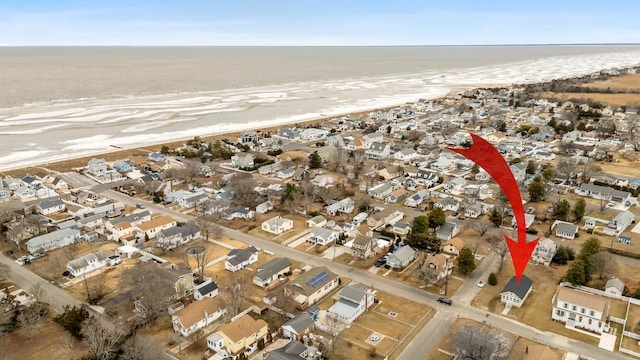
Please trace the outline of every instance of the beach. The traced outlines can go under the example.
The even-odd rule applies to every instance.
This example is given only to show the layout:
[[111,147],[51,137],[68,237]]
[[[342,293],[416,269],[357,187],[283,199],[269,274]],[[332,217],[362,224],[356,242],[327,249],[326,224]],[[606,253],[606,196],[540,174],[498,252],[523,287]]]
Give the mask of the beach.
[[[29,102],[21,103],[16,96],[5,96],[0,113],[0,170],[20,168],[126,149],[139,148],[167,142],[179,141],[197,136],[202,137],[310,121],[405,104],[422,98],[433,99],[463,88],[511,85],[515,83],[530,83],[589,74],[599,70],[636,65],[640,56],[640,46],[617,48],[601,47],[580,53],[580,48],[567,47],[570,54],[553,56],[553,48],[542,55],[509,55],[507,60],[491,59],[478,62],[459,60],[448,65],[432,62],[419,66],[418,60],[402,60],[402,49],[396,51],[406,68],[394,67],[392,63],[354,72],[353,76],[343,72],[349,69],[328,70],[324,80],[319,74],[322,64],[312,62],[309,75],[284,73],[280,81],[271,74],[265,74],[265,79],[244,78],[210,85],[211,90],[202,90],[207,86],[194,80],[191,87],[184,84],[171,86],[175,79],[149,90],[137,87],[126,94],[117,83],[119,79],[100,78],[106,88],[112,83],[117,94],[93,90],[95,78],[88,80],[84,92],[82,85],[71,90],[50,91],[50,99],[30,92]],[[68,72],[72,83],[90,75]],[[253,67],[260,65],[256,60],[246,59]],[[297,72],[304,72],[304,64],[298,64]],[[162,68],[157,68],[157,75],[162,77]],[[138,81],[154,81],[141,77]],[[390,63],[393,56],[383,60]],[[116,63],[114,67],[119,68],[124,65]],[[42,86],[55,86],[44,82]]]

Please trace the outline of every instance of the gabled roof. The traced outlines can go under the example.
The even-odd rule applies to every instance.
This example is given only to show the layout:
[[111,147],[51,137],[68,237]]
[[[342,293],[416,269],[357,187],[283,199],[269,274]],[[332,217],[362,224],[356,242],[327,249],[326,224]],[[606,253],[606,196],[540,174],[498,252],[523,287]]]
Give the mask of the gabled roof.
[[56,207],[62,205],[64,205],[64,202],[59,198],[49,198],[41,200],[38,204],[38,206],[42,209],[46,209]]
[[227,261],[232,265],[238,265],[248,260],[253,254],[257,254],[258,250],[253,246],[248,247],[243,249],[234,249],[229,252],[227,256],[228,256]]
[[317,227],[313,227],[311,231],[314,236],[319,237],[323,239],[328,239],[335,231],[331,229],[315,226]]
[[138,228],[143,231],[145,231],[162,226],[172,223],[176,222],[175,221],[171,216],[165,215],[163,215],[156,218],[146,222],[144,222],[138,225]]
[[224,324],[218,328],[218,332],[226,335],[229,339],[235,343],[239,342],[243,339],[259,332],[262,328],[267,326],[267,323],[261,319],[255,320],[248,315],[243,315],[243,316],[230,323]]
[[465,244],[463,240],[462,239],[458,237],[455,237],[450,240],[446,241],[441,244],[441,246],[451,245],[459,250],[463,248]]
[[606,317],[609,304],[609,300],[607,298],[568,287],[559,286],[554,296],[554,305],[557,306],[557,302],[560,301],[570,304],[579,306],[584,308],[601,312],[603,321]]
[[189,304],[174,314],[180,318],[180,322],[184,328],[188,328],[205,318],[205,312],[210,315],[225,308],[226,304],[221,297],[217,297],[211,298],[207,297],[202,300],[193,302],[194,303]]
[[617,278],[613,278],[606,282],[605,289],[613,287],[620,291],[621,293],[624,291],[625,285],[621,280]]
[[405,260],[413,258],[415,255],[415,250],[413,250],[410,246],[406,245],[405,245],[392,254],[391,253],[390,257],[394,257],[396,258],[402,262]]
[[284,327],[288,327],[292,329],[295,333],[299,334],[314,324],[313,318],[307,313],[304,312],[290,320],[281,326]]
[[209,294],[218,289],[218,285],[214,282],[212,281],[208,281],[210,282],[207,282],[202,285],[196,287],[196,290],[203,296],[205,296]]
[[531,288],[533,281],[525,275],[522,276],[519,283],[516,282],[516,276],[512,277],[507,284],[500,293],[510,292],[516,295],[518,298],[523,299],[527,294]]
[[264,264],[259,267],[258,268],[254,277],[257,277],[263,281],[269,278],[273,275],[283,270],[292,265],[288,259],[284,258],[275,258]]
[[271,351],[263,360],[295,360],[306,359],[300,355],[303,354],[307,351],[307,347],[299,341],[294,341],[292,340],[283,347]]
[[[296,289],[296,291],[305,295],[310,295],[326,284],[331,282],[339,276],[331,272],[325,267],[315,267],[303,273],[295,279],[286,284],[285,286],[290,289]],[[327,275],[320,275],[324,273]]]
[[357,283],[353,283],[346,286],[342,289],[340,293],[340,297],[356,304],[359,304],[365,297],[369,289],[365,286],[361,284]]

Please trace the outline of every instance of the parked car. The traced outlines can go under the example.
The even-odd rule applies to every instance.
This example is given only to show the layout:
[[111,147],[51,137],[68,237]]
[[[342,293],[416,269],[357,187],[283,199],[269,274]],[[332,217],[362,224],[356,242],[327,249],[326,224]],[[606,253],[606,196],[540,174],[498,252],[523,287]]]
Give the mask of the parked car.
[[481,281],[478,281],[477,285],[479,288],[483,288],[485,286],[485,282],[483,280],[479,280]]
[[136,203],[136,207],[140,209],[144,209],[145,207],[145,205],[141,203]]
[[437,302],[445,304],[449,306],[453,305],[452,304],[452,300],[450,298],[444,297],[439,297],[437,300]]

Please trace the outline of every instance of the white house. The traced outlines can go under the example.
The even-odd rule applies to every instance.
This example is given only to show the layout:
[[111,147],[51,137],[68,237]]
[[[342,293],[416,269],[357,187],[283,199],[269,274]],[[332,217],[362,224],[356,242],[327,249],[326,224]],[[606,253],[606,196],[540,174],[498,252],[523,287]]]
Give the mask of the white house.
[[269,211],[273,210],[273,205],[271,201],[268,200],[256,206],[256,212],[262,214],[266,213]]
[[[533,214],[526,213],[524,214],[525,220],[525,228],[529,229],[528,228],[535,222],[535,215]],[[512,222],[511,224],[514,229],[517,228],[517,224],[516,219],[515,217],[512,218]]]
[[465,216],[468,218],[476,219],[482,215],[482,208],[481,204],[476,203],[476,204],[469,205],[465,210]]
[[404,205],[410,207],[416,207],[420,205],[428,195],[429,191],[424,189],[418,191],[409,197],[405,200]]
[[254,158],[252,154],[246,153],[237,153],[231,157],[232,165],[237,168],[245,168],[254,166]]
[[97,269],[107,266],[109,263],[109,256],[113,255],[113,251],[97,251],[97,252],[88,254],[80,257],[80,258],[70,261],[66,265],[66,269],[69,273],[75,277],[85,274]]
[[436,237],[441,240],[445,241],[450,240],[456,236],[460,231],[460,227],[455,223],[449,222],[445,222],[438,230],[436,233]]
[[516,276],[512,277],[503,289],[500,294],[501,298],[501,302],[507,306],[511,306],[520,308],[527,297],[530,293],[532,288],[533,281],[525,275],[522,275],[519,284],[516,280]]
[[445,184],[445,188],[449,191],[451,192],[456,191],[456,192],[461,191],[463,190],[467,182],[463,177],[452,178],[448,183]]
[[240,270],[258,261],[258,250],[254,246],[250,246],[243,249],[234,249],[229,252],[225,261],[225,269],[229,271],[235,272]]
[[611,228],[615,228],[617,233],[623,232],[627,227],[635,222],[635,216],[631,211],[625,211],[619,212],[607,226]]
[[441,208],[444,211],[458,211],[459,207],[459,202],[449,195],[448,197],[444,198],[440,201],[438,203],[434,204],[434,208],[435,207]]
[[618,296],[622,296],[624,292],[625,288],[625,284],[619,279],[617,278],[613,278],[609,280],[608,280],[606,284],[605,285],[605,293],[606,293]]
[[48,251],[74,243],[80,236],[80,232],[77,230],[68,228],[66,229],[60,230],[35,237],[26,242],[27,249],[30,253],[34,253],[42,251]]
[[291,270],[291,263],[288,259],[284,258],[274,258],[268,262],[258,267],[255,274],[253,278],[253,283],[258,286],[263,287],[267,287],[277,279]]
[[565,327],[571,329],[579,329],[591,331],[600,334],[608,330],[607,317],[610,306],[610,302],[607,298],[580,290],[567,287],[559,286],[556,291],[552,299],[552,319],[565,323]]
[[174,226],[160,231],[156,237],[157,246],[166,250],[173,249],[178,246],[186,244],[196,239],[200,238],[201,235],[200,230],[196,225],[186,224],[182,226]]
[[407,266],[414,260],[417,255],[416,251],[409,246],[405,245],[393,253],[390,254],[387,260],[387,265],[392,268],[397,269],[401,269]]
[[407,148],[409,149],[404,149],[396,152],[394,153],[393,158],[398,161],[406,162],[414,159],[418,157],[418,155],[416,151],[412,148]]
[[373,290],[361,284],[354,283],[346,286],[341,290],[339,300],[332,305],[327,311],[327,315],[346,324],[350,324],[359,316],[366,311],[374,304],[374,298]]
[[549,266],[556,252],[557,248],[556,243],[552,240],[547,238],[543,238],[538,241],[532,255],[531,260],[537,264],[541,263],[545,265],[545,266]]
[[59,198],[47,198],[42,200],[36,205],[36,209],[39,214],[43,215],[47,215],[58,212],[62,211],[66,208],[66,204]]
[[319,245],[323,246],[332,243],[338,239],[339,234],[334,230],[322,227],[313,227],[307,241]]
[[99,176],[103,175],[108,171],[105,159],[92,158],[89,162],[88,161],[87,168],[88,172],[92,174],[92,175]]
[[199,301],[192,302],[180,310],[172,314],[172,320],[174,331],[186,337],[211,324],[228,312],[228,308],[221,297],[206,297]]
[[263,222],[261,226],[262,230],[273,234],[278,235],[283,233],[293,228],[293,220],[284,218],[280,216],[276,216]]
[[355,203],[351,198],[348,197],[327,206],[326,207],[327,214],[334,216],[340,213],[352,213],[354,209]]
[[311,305],[318,303],[324,296],[331,292],[339,285],[340,281],[339,277],[330,271],[325,267],[315,267],[303,273],[293,280],[285,284],[284,295],[293,301],[298,309],[305,309]]
[[365,153],[369,158],[376,159],[387,159],[390,155],[390,144],[383,142],[374,142],[366,151],[365,149]]
[[327,224],[327,220],[324,216],[320,215],[316,216],[306,221],[307,226],[311,228],[316,227],[322,227]]
[[578,232],[578,226],[574,224],[566,222],[558,221],[556,227],[556,236],[558,237],[565,238],[571,240],[573,240]]

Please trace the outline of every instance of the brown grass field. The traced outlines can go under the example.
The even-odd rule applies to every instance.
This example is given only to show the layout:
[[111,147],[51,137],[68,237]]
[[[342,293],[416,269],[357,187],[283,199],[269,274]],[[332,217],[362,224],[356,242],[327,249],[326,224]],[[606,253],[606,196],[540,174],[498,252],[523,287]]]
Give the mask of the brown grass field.
[[[434,313],[431,307],[409,301],[384,292],[377,291],[376,298],[380,301],[362,315],[347,329],[341,333],[336,344],[336,354],[348,355],[348,359],[360,360],[371,359],[381,359],[388,355],[390,359],[395,358],[425,324],[433,317]],[[334,303],[333,296],[329,296],[318,306],[322,309],[326,309]],[[374,333],[380,335],[380,340],[373,342],[370,338]],[[388,315],[393,310],[397,313],[395,318]]]
[[[640,104],[640,94],[627,92],[625,93],[617,93],[613,94],[607,93],[575,93],[563,92],[559,93],[551,92],[545,92],[538,95],[545,97],[554,98],[563,101],[574,99],[589,99],[609,105],[622,106],[635,106]],[[608,88],[618,91],[627,91],[640,89],[640,74],[631,74],[627,75],[613,77],[604,81],[598,81],[581,85],[585,87],[595,88],[605,90]]]

